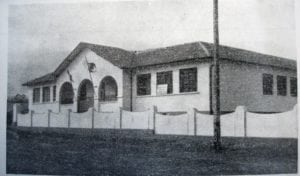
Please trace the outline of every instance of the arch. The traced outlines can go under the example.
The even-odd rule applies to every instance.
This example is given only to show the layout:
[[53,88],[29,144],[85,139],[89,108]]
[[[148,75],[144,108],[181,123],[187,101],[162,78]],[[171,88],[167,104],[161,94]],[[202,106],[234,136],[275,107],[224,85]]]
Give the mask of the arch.
[[77,107],[78,112],[86,112],[89,108],[94,106],[94,90],[93,85],[91,81],[87,79],[84,79],[80,84],[78,90],[78,94],[77,102],[78,100]]
[[105,76],[100,83],[99,90],[99,101],[115,101],[117,100],[118,90],[117,82],[115,80],[112,76]]
[[60,104],[73,104],[74,94],[73,87],[71,83],[69,82],[64,82],[61,87],[60,90],[59,96],[60,96],[59,100]]

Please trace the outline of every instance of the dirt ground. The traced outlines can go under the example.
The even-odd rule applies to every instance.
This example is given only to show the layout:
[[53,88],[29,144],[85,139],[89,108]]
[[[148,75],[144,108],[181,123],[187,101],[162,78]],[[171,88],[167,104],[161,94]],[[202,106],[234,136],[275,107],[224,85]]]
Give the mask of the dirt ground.
[[297,173],[297,139],[274,139],[252,138],[232,138],[226,137],[222,138],[222,144],[223,148],[221,152],[217,153],[213,150],[212,143],[212,137],[206,137],[154,135],[150,132],[146,132],[107,130],[100,130],[90,132],[80,131],[76,133],[52,130],[37,130],[8,128],[7,133],[7,173],[30,174],[76,175],[126,175],[130,176],[137,175],[208,175],[231,174],[272,174]]

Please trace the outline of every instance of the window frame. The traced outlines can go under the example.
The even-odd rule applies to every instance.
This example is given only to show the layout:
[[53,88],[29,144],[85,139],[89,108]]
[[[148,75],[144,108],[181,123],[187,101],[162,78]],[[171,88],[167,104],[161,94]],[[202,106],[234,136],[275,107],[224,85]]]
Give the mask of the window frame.
[[[197,92],[198,90],[198,68],[196,67],[189,67],[191,68],[187,68],[179,69],[179,93],[184,93]],[[184,74],[194,74],[194,81],[191,78],[190,77],[188,82],[189,82],[193,81],[193,82],[191,83],[194,83],[188,86],[190,87],[184,87],[185,85],[183,80],[181,79],[184,79]],[[190,71],[190,73],[187,72]],[[187,73],[184,73],[185,72]],[[186,90],[187,89],[189,90]]]
[[[137,96],[144,96],[151,95],[151,73],[145,73],[141,74],[137,74],[136,79],[136,92]],[[140,87],[140,83],[139,82],[142,77],[144,77],[145,80],[145,78],[149,81],[148,85],[147,83],[143,83],[146,85],[144,87]],[[140,90],[142,89],[145,89],[145,94],[141,94]],[[150,87],[147,87],[148,86]]]
[[55,102],[57,97],[55,96],[57,96],[56,93],[57,90],[55,89],[57,88],[56,85],[52,87],[52,101]]
[[[295,77],[290,77],[290,96],[293,97],[297,97],[297,78]],[[296,87],[293,87],[292,85],[295,84],[294,86]],[[295,92],[293,92],[294,89]]]
[[[276,82],[277,80],[277,95],[280,96],[287,96],[287,76],[285,76],[277,75]],[[284,80],[282,81],[284,82],[281,82],[282,83],[284,84],[280,84],[280,82],[281,81],[280,79]]]
[[51,98],[50,100],[51,97],[50,96],[50,87],[48,86],[46,86],[42,88],[42,102],[45,103],[50,102]]
[[33,103],[40,103],[41,99],[40,97],[41,95],[40,91],[41,93],[40,87],[35,87],[37,88],[33,88],[33,92],[32,99]]
[[[167,84],[168,85],[167,90],[167,94],[173,94],[173,71],[160,71],[162,72],[157,72],[156,75],[156,86],[161,85]],[[162,82],[164,83],[159,83],[160,80],[164,81]],[[161,76],[164,78],[159,78]],[[168,78],[166,77],[171,76]],[[168,82],[169,81],[171,82]]]
[[[266,73],[263,73],[262,78],[262,89],[263,95],[273,95],[274,93],[274,75]],[[270,85],[269,85],[266,83],[270,81],[271,79],[271,81]],[[270,80],[265,80],[268,79],[271,78]],[[267,89],[269,88],[270,90]]]

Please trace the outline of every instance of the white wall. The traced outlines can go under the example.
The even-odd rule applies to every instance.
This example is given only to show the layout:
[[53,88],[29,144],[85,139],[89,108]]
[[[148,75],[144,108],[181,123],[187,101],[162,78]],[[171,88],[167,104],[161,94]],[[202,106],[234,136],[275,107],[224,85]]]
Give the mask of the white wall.
[[[249,111],[260,112],[282,112],[291,110],[297,102],[297,97],[290,97],[290,77],[297,77],[295,70],[291,70],[283,69],[267,66],[254,65],[254,64],[239,63],[227,61],[222,61],[220,69],[220,81],[221,91],[220,95],[221,103],[221,107],[223,111],[232,111],[238,106],[246,106]],[[273,91],[273,95],[263,95],[262,82],[262,74],[264,73],[272,74],[274,79]],[[277,96],[277,83],[276,79],[277,75],[287,76],[287,96]]]
[[[257,113],[246,112],[246,108],[242,106],[238,106],[235,111],[235,112],[223,115],[221,115],[221,136],[233,136],[242,137],[246,136],[249,137],[263,137],[286,138],[297,138],[298,132],[297,105],[291,110],[286,112],[280,113],[261,114]],[[213,115],[209,115],[205,114],[197,113],[197,135],[204,135],[213,136]]]
[[18,114],[17,117],[17,125],[19,126],[30,127],[31,125],[31,117],[29,113],[25,114]]
[[153,114],[151,110],[149,110],[141,112],[132,112],[124,110],[122,110],[122,128],[125,129],[151,129],[150,122],[153,121]]
[[[61,110],[72,109],[73,112],[77,112],[77,102],[78,88],[81,82],[85,79],[92,80],[94,87],[95,92],[94,97],[95,100],[94,105],[98,109],[98,89],[100,85],[101,80],[106,76],[112,76],[116,80],[118,88],[118,101],[109,102],[109,107],[114,109],[118,108],[122,106],[123,90],[123,70],[101,57],[99,56],[89,49],[85,49],[80,53],[76,57],[76,58],[69,66],[59,77],[55,85],[57,86],[56,91],[57,99],[56,97],[56,102],[42,103],[32,103],[32,96],[33,88],[29,89],[28,95],[30,102],[30,109],[38,112],[41,111],[46,111],[50,109],[54,112],[58,112],[60,108]],[[73,79],[72,83],[74,91],[74,101],[73,105],[62,105],[59,108],[59,94],[61,86],[65,82],[70,82],[69,74],[68,76],[67,71],[68,69],[71,74]],[[85,57],[89,62],[93,62],[96,66],[96,72],[92,73],[90,77]],[[51,84],[51,91],[50,89],[51,97],[52,102],[52,86],[55,84]],[[36,87],[42,87],[41,85]],[[42,90],[41,92],[41,98],[42,96]],[[106,105],[103,105],[105,109]]]
[[119,108],[122,107],[123,102],[123,98],[118,98],[118,100],[113,102],[99,102],[98,107],[98,111],[112,112],[119,111]]
[[[196,135],[205,136],[213,136],[214,132],[214,127],[213,125],[214,121],[213,116],[208,114],[204,114],[196,113],[196,120],[195,118],[196,123]],[[195,130],[195,127],[193,127],[194,128]]]
[[118,129],[120,126],[120,115],[118,111],[116,112],[94,112],[94,128],[103,128],[114,129]]
[[[143,111],[147,109],[151,108],[155,105],[162,111],[186,111],[190,108],[194,107],[200,110],[209,111],[209,67],[209,63],[195,63],[191,64],[178,65],[161,67],[150,67],[146,69],[145,68],[137,70],[133,77],[133,111]],[[198,81],[197,87],[198,91],[197,92],[183,93],[179,93],[179,69],[187,68],[191,68],[193,67],[197,67]],[[156,73],[162,71],[173,71],[173,93],[165,95],[156,95]],[[139,96],[137,95],[136,78],[137,74],[144,74],[146,73],[151,73],[151,95]]]
[[[244,122],[245,108],[241,106],[238,106],[233,113],[230,113],[221,115],[221,136],[232,136],[241,137],[245,135],[244,126]],[[192,130],[197,134],[195,135],[204,136],[213,136],[214,132],[214,116],[212,115],[197,112],[194,120],[192,121],[196,121],[196,125],[193,122],[191,126],[190,125],[190,130]],[[194,130],[196,126],[196,131],[194,131]]]
[[[94,123],[94,128],[108,128],[119,129],[120,127],[123,129],[154,129],[156,134],[167,134],[188,135],[213,136],[213,115],[198,113],[194,113],[194,111],[188,111],[188,113],[179,115],[163,115],[157,112],[153,120],[153,110],[141,112],[118,111],[116,112],[99,112],[93,111],[91,107],[88,112],[81,113],[71,112],[69,115],[67,112],[55,113],[49,113],[17,114],[17,122],[18,126],[47,127],[50,120],[50,127],[63,127],[67,128],[70,122],[70,128],[92,128]],[[297,138],[298,134],[298,130],[297,107],[290,111],[282,113],[262,114],[247,112],[245,107],[240,106],[232,113],[221,115],[221,136],[246,137],[263,137],[286,138]],[[155,126],[152,125],[155,118]]]
[[297,106],[297,104],[293,109],[293,110],[282,113],[266,114],[260,114],[247,112],[247,136],[252,137],[280,137],[285,138],[290,137],[297,138],[298,131]]
[[155,125],[156,123],[155,129],[155,133],[158,134],[169,134],[188,135],[189,133],[189,120],[188,115],[186,112],[185,114],[177,115],[166,115],[156,114],[155,117]]
[[48,112],[42,112],[40,113],[33,113],[32,118],[32,126],[39,127],[48,127]]
[[93,109],[92,108],[88,108],[90,109],[86,112],[81,113],[71,112],[70,119],[70,128],[92,128],[92,113]]
[[60,113],[51,113],[50,116],[50,125],[48,126],[53,127],[67,128],[68,126],[68,120],[69,122],[68,116],[68,112],[64,111],[66,112]]

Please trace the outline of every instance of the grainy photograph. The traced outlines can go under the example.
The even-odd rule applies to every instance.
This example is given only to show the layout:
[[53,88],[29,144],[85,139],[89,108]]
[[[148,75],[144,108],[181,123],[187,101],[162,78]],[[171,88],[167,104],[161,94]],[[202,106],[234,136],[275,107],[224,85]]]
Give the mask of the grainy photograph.
[[269,174],[297,174],[298,157],[297,74],[297,66],[295,4],[295,0],[194,0],[152,1],[90,1],[43,3],[17,3],[8,5],[8,61],[6,151],[6,173],[11,174],[56,175],[148,175],[246,175]]

